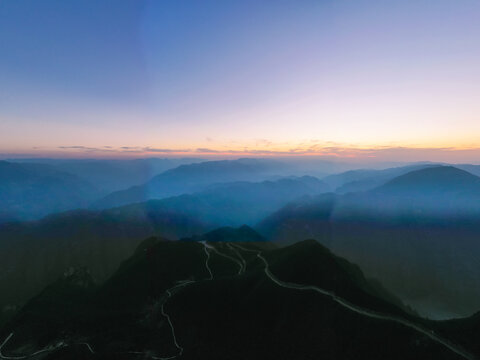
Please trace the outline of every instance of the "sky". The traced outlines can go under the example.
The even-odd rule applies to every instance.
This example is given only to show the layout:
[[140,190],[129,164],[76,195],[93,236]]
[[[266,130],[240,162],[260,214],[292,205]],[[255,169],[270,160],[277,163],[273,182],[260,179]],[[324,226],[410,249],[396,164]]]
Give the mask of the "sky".
[[96,0],[74,1],[0,0],[0,156],[79,157],[214,156],[318,156],[337,158],[412,161],[480,162],[480,0],[294,0],[190,1]]

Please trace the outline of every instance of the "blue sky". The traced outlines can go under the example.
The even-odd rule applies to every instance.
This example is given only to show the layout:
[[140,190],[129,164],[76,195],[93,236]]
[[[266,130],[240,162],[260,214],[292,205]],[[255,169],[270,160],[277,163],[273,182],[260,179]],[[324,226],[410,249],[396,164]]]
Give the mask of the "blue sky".
[[361,156],[389,156],[404,160],[449,157],[468,160],[480,155],[480,41],[480,2],[473,0],[307,1],[51,1],[0,0],[0,154],[79,156],[122,156],[215,154]]

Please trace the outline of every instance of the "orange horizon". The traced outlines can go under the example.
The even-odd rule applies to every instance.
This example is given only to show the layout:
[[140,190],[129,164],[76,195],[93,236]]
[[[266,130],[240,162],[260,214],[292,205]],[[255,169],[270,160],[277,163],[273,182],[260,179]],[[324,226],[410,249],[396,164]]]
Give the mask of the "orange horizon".
[[22,158],[39,158],[43,157],[65,159],[131,159],[151,157],[160,157],[165,158],[174,157],[230,158],[247,157],[258,158],[262,157],[277,158],[286,157],[290,158],[315,157],[341,160],[398,161],[408,162],[417,161],[474,162],[480,162],[480,147],[468,146],[462,146],[454,147],[450,146],[438,147],[404,146],[322,146],[316,145],[311,147],[295,147],[281,148],[277,147],[259,148],[228,149],[215,147],[207,148],[196,147],[180,149],[172,148],[138,147],[106,147],[66,146],[54,148],[39,148],[28,150],[8,150],[0,151],[0,156],[4,159],[17,157]]

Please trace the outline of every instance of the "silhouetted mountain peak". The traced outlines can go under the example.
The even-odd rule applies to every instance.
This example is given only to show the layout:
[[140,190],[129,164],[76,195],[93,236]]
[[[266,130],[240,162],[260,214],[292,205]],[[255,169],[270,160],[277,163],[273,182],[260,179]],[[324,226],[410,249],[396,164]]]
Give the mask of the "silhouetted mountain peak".
[[382,194],[406,193],[422,195],[440,194],[456,192],[467,192],[471,191],[480,192],[480,178],[466,171],[450,166],[437,166],[414,171],[408,173],[397,177],[391,180],[384,185],[374,190],[374,192]]
[[327,248],[314,239],[308,239],[297,242],[293,246],[292,244],[292,248],[303,248],[311,250],[313,249],[316,251],[321,251],[326,253],[331,254],[331,251]]
[[[313,264],[317,262],[327,263],[334,264],[337,257],[330,250],[315,239],[307,239],[305,240],[299,241],[293,244],[288,247],[289,251],[289,257],[293,257],[290,259],[291,264],[296,263],[299,259],[302,264],[301,266],[310,266],[308,267],[317,266]],[[281,248],[277,252],[281,253]],[[339,269],[335,269],[336,272]],[[310,264],[310,260],[312,263]]]
[[135,251],[135,254],[138,254],[148,250],[152,248],[160,242],[169,241],[168,239],[161,237],[151,236],[141,242],[138,246]]
[[223,241],[236,242],[259,242],[266,241],[266,239],[252,228],[246,225],[243,225],[237,228],[231,227],[222,227],[209,232],[201,236],[190,238],[193,240],[200,241],[219,242]]

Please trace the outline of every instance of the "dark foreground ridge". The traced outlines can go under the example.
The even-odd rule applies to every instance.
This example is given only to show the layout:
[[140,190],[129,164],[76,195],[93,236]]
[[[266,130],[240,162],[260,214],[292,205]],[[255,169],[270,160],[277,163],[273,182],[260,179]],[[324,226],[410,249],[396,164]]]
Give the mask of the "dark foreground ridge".
[[[468,350],[468,343],[455,344],[447,336],[449,325],[424,320],[408,313],[385,298],[384,294],[370,284],[356,266],[336,256],[312,239],[279,249],[273,249],[270,243],[249,241],[170,241],[151,238],[141,244],[134,255],[123,264],[110,280],[98,287],[89,282],[87,271],[71,272],[30,301],[0,332],[0,359],[185,359],[305,359],[315,357],[334,359],[402,359],[407,358],[476,359]],[[251,229],[239,228],[239,234],[251,233]],[[222,229],[223,233],[232,235],[235,229]]]
[[342,306],[352,311],[366,316],[372,318],[386,321],[390,321],[398,323],[413,329],[425,335],[438,343],[443,345],[450,350],[466,359],[473,360],[475,357],[460,347],[441,337],[435,334],[433,330],[429,330],[408,320],[398,317],[369,310],[356,305],[338,296],[333,292],[311,285],[306,285],[284,282],[273,275],[270,270],[268,261],[261,255],[262,251],[248,249],[239,245],[232,245],[244,251],[254,252],[259,259],[263,262],[265,266],[264,270],[266,275],[276,284],[282,287],[295,290],[306,291],[313,291],[329,297]]

